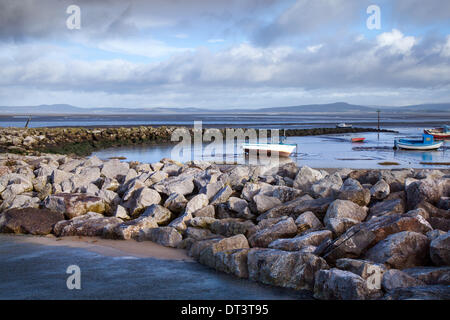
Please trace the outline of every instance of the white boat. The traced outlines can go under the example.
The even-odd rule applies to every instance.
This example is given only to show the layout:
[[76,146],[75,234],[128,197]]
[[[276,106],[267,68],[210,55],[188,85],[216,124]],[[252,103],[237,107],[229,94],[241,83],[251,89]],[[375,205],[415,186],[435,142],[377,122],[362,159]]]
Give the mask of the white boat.
[[289,144],[281,143],[277,144],[273,143],[265,143],[267,144],[261,143],[262,144],[256,143],[245,143],[241,145],[244,152],[244,153],[248,153],[252,150],[256,150],[257,154],[261,151],[266,151],[269,156],[272,152],[278,152],[279,156],[287,157],[296,149],[297,145],[295,144]]
[[340,123],[335,126],[338,128],[351,128],[352,126],[352,124]]

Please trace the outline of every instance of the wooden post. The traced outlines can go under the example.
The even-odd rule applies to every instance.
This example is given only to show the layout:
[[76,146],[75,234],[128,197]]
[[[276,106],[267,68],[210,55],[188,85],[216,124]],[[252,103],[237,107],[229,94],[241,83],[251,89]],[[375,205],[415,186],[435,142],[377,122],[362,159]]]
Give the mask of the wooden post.
[[29,123],[31,120],[31,115],[30,115],[26,123],[25,128],[28,128]]
[[379,140],[380,130],[380,110],[377,110],[378,122],[378,127],[377,125],[378,129],[378,133],[377,136],[378,136],[378,140]]
[[378,133],[380,130],[380,110],[377,110],[378,118]]

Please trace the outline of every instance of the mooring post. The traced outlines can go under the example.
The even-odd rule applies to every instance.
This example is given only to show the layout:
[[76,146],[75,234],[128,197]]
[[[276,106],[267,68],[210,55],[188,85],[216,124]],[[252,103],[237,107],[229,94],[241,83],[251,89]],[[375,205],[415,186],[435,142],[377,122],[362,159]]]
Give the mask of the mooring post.
[[378,129],[378,139],[379,141],[380,127],[380,110],[377,110],[378,122],[378,127],[377,125]]
[[25,125],[25,128],[28,128],[28,126],[31,120],[31,115],[30,115]]

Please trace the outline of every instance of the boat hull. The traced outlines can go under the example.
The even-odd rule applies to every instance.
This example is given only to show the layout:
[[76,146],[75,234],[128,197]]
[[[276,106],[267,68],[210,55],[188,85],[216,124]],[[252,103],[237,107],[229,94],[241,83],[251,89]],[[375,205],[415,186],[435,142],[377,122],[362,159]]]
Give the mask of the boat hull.
[[365,138],[352,138],[351,141],[354,142],[364,142]]
[[396,146],[401,149],[412,150],[434,150],[439,148],[442,146],[443,142],[437,142],[432,144],[426,145],[415,145],[406,143],[398,142],[397,141]]
[[273,151],[274,152],[278,152],[279,156],[285,157],[289,157],[296,148],[296,145],[288,144],[243,144],[242,147],[244,152],[247,153],[253,151],[259,154],[263,152],[267,154],[267,155],[271,155]]
[[438,132],[440,131],[434,130],[424,130],[424,133],[432,135],[434,138],[435,139],[439,139],[441,140],[446,139],[450,139],[450,134],[448,133]]

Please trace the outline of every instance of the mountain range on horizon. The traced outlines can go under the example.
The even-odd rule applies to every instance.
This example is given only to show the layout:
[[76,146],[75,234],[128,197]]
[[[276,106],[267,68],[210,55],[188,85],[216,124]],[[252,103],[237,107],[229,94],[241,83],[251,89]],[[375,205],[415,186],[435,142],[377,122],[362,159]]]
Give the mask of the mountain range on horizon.
[[231,114],[236,113],[302,113],[306,114],[321,113],[341,113],[360,112],[374,113],[378,110],[385,112],[392,112],[415,113],[425,112],[440,113],[450,113],[450,103],[441,103],[410,105],[397,107],[391,106],[372,106],[356,105],[343,102],[337,102],[326,104],[315,104],[280,107],[271,107],[252,109],[235,108],[223,109],[215,109],[211,110],[204,108],[187,107],[183,108],[166,108],[162,107],[148,108],[101,107],[95,108],[86,108],[74,106],[67,104],[61,104],[30,106],[0,106],[0,114],[5,115],[41,115],[82,114],[146,114],[150,113],[165,114],[192,114],[193,112],[202,113],[227,113]]

